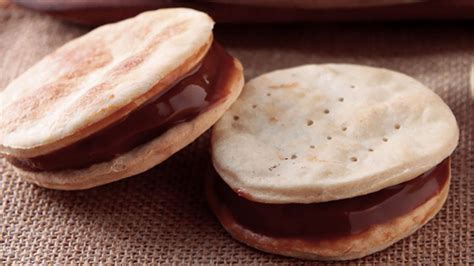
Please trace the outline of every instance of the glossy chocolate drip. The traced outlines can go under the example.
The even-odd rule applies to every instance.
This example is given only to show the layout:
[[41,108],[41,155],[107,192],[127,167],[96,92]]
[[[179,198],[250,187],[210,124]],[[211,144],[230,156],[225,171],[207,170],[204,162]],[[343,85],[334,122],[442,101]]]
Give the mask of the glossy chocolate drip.
[[253,232],[273,238],[283,238],[300,239],[310,241],[315,241],[338,238],[364,232],[374,225],[386,223],[411,211],[429,200],[441,191],[448,179],[450,170],[450,162],[448,158],[434,168],[412,180],[369,194],[352,198],[327,202],[307,204],[267,204],[254,202],[241,197],[228,186],[216,173],[211,180],[212,191],[217,199],[218,208],[225,209],[239,225]]
[[222,99],[229,93],[227,84],[233,70],[233,58],[224,51],[218,44],[214,43],[199,66],[168,89],[162,94],[158,95],[118,122],[75,143],[51,153],[32,158],[23,159],[9,157],[9,161],[16,166],[31,171],[46,171],[87,167],[93,164],[110,160],[158,136],[177,124],[191,120],[210,106]]

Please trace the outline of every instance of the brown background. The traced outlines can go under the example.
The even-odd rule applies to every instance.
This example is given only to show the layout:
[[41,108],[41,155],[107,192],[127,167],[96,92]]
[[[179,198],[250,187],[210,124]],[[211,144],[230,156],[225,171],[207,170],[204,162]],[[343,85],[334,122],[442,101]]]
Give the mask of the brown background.
[[[0,263],[95,263],[104,262],[127,263],[171,263],[175,262],[232,263],[298,262],[300,261],[262,253],[247,247],[235,241],[223,230],[207,207],[203,194],[201,180],[207,160],[206,152],[208,139],[207,134],[162,164],[143,174],[122,181],[85,191],[68,192],[43,189],[24,182],[0,159],[2,215]],[[275,69],[309,63],[344,62],[384,67],[400,71],[417,78],[437,92],[450,105],[458,120],[461,131],[460,144],[453,156],[453,181],[447,203],[435,219],[413,235],[382,252],[352,262],[357,263],[431,263],[474,263],[474,134],[473,103],[470,98],[468,86],[468,73],[474,58],[474,33],[472,25],[466,22],[462,24],[411,23],[391,24],[334,24],[243,26],[217,26],[216,38],[234,55],[242,60],[247,78]],[[85,33],[88,29],[62,23],[47,17],[12,8],[0,9],[0,89],[34,62],[68,40]]]

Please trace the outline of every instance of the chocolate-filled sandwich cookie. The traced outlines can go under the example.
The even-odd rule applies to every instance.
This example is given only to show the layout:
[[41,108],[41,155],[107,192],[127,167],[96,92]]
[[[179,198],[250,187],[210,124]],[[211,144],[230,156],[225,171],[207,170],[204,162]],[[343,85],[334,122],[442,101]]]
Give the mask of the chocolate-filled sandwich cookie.
[[212,126],[237,97],[243,86],[242,65],[213,40],[213,20],[204,13],[189,9],[175,8],[143,13],[133,18],[98,28],[85,35],[66,44],[45,57],[11,83],[0,95],[0,151],[6,159],[24,178],[41,186],[58,189],[84,189],[121,179],[144,171],[158,164],[190,143]]
[[442,207],[447,197],[450,181],[450,155],[458,144],[459,132],[454,115],[442,99],[421,83],[403,74],[383,69],[363,66],[339,64],[309,65],[273,72],[257,77],[246,84],[240,97],[215,125],[212,134],[212,159],[215,171],[207,176],[206,187],[209,204],[223,226],[232,236],[248,245],[267,252],[308,259],[343,260],[358,258],[376,252],[413,233],[431,219]]

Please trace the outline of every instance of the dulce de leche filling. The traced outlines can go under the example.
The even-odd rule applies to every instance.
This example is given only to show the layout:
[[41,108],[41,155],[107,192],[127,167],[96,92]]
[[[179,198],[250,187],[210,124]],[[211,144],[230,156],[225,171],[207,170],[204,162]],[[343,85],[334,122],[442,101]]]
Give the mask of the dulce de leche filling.
[[306,204],[267,204],[255,202],[246,199],[235,192],[215,173],[210,180],[211,197],[215,197],[217,207],[213,209],[223,215],[230,215],[235,222],[246,229],[259,234],[274,238],[299,239],[309,241],[318,241],[350,236],[361,233],[378,224],[384,224],[413,210],[438,194],[447,182],[450,171],[450,160],[448,158],[427,172],[409,181],[380,190],[363,196],[327,202]]
[[224,49],[214,42],[200,64],[193,70],[162,93],[156,96],[128,115],[121,120],[73,144],[47,154],[31,158],[22,158],[8,157],[9,162],[16,166],[29,171],[48,171],[66,169],[83,168],[93,164],[110,160],[130,150],[155,138],[169,129],[181,123],[191,120],[217,102],[226,97],[230,93],[228,83],[232,75],[232,71],[235,71],[233,59]]

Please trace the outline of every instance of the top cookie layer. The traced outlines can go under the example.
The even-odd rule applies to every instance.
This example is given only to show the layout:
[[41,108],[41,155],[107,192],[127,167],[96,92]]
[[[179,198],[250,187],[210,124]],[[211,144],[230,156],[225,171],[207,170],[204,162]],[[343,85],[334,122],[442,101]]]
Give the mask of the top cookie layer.
[[214,127],[212,142],[213,163],[217,171],[226,182],[243,196],[255,201],[267,203],[313,203],[348,198],[369,193],[412,179],[430,169],[452,153],[458,142],[459,132],[455,118],[448,106],[434,93],[419,82],[403,74],[383,69],[354,65],[328,64],[324,65],[310,65],[272,72],[258,77],[247,83],[240,97]]
[[175,8],[143,13],[133,18],[98,28],[85,35],[66,44],[51,54],[45,57],[11,83],[0,95],[0,151],[19,156],[35,156],[66,145],[90,134],[119,119],[168,86],[177,78],[192,69],[205,54],[212,41],[213,20],[202,12],[181,8]]

